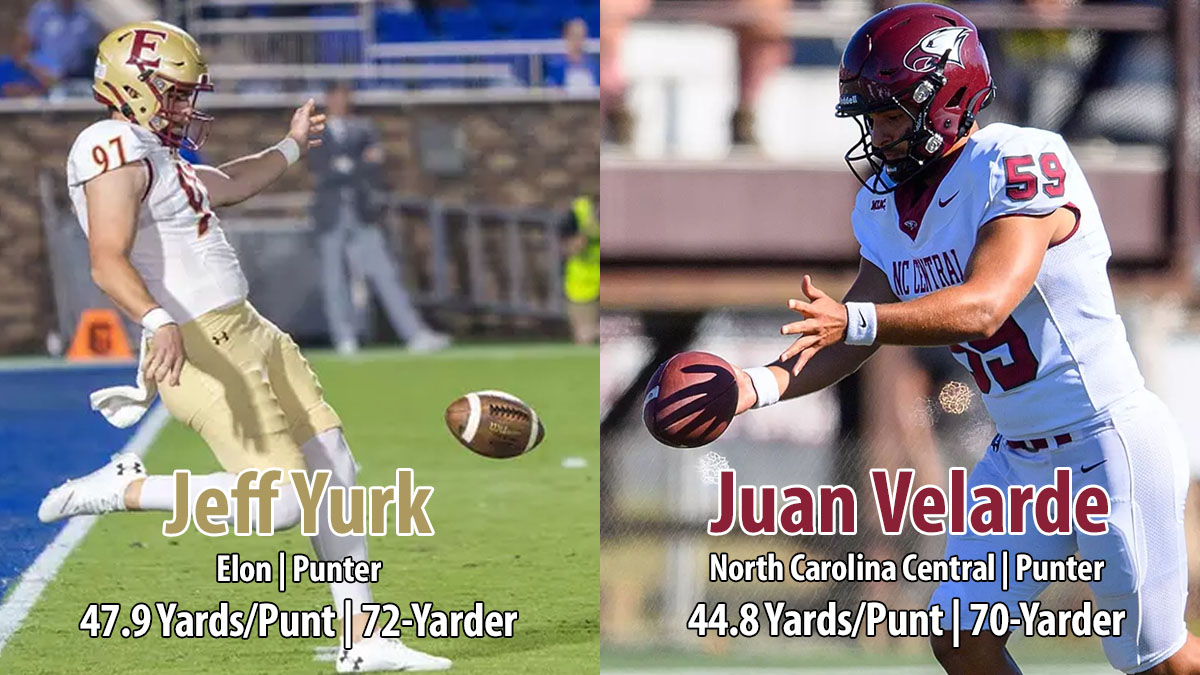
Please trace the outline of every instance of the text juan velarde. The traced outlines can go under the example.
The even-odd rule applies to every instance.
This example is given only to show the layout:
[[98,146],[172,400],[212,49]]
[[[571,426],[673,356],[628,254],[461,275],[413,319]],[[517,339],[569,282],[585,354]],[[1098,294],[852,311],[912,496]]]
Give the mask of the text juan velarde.
[[[1111,498],[1102,486],[1088,485],[1074,491],[1070,467],[1056,468],[1054,484],[1039,487],[979,485],[967,491],[967,470],[957,467],[949,470],[949,492],[936,485],[914,486],[914,469],[898,469],[894,477],[885,469],[871,469],[870,474],[874,511],[884,535],[900,535],[908,525],[924,535],[965,534],[968,529],[977,534],[1021,534],[1033,528],[1044,534],[1068,534],[1074,531],[1093,535],[1107,533]],[[720,475],[718,512],[708,523],[709,535],[725,535],[736,528],[749,535],[856,535],[860,501],[853,487],[821,485],[815,489],[798,484],[784,487],[737,485],[735,470],[724,470]]]

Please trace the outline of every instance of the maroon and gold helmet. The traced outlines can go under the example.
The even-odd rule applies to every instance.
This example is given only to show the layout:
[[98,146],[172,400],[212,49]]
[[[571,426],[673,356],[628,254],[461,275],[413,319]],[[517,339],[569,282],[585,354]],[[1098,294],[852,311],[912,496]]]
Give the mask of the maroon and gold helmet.
[[[213,91],[206,61],[194,39],[179,27],[160,21],[130,23],[113,31],[100,42],[95,66],[93,92],[98,101],[117,110],[129,121],[152,131],[169,147],[181,147],[194,150],[203,145],[213,118],[195,108],[199,93]],[[181,114],[171,111],[171,97],[190,99],[189,113]]]
[[[994,90],[987,59],[975,27],[963,14],[941,5],[918,3],[889,8],[871,18],[856,31],[845,48],[839,73],[840,97],[836,109],[837,117],[853,117],[860,124],[861,140],[846,153],[846,160],[858,180],[872,192],[884,195],[918,174],[925,166],[940,157],[969,132],[979,111],[992,101]],[[902,160],[884,160],[883,149],[872,147],[870,121],[865,115],[899,108],[913,120],[913,130],[886,149],[908,142],[908,152]],[[862,170],[864,161],[870,172]]]

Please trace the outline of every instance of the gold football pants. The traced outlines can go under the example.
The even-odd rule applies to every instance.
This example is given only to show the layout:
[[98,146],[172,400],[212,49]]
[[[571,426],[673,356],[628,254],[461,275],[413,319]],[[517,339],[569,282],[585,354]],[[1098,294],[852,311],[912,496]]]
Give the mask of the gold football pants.
[[160,382],[159,394],[171,415],[200,434],[226,472],[236,473],[248,468],[306,469],[300,446],[319,432],[342,425],[337,413],[326,403],[318,380],[292,338],[258,313],[247,301],[207,313],[180,326],[187,358],[177,387]]

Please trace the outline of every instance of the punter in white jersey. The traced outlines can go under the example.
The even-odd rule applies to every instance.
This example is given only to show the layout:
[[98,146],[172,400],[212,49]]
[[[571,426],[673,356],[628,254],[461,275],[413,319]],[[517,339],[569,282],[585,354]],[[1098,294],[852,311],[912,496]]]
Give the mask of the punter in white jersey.
[[[1111,665],[1127,673],[1200,673],[1200,641],[1188,634],[1184,622],[1187,587],[1183,513],[1187,482],[1185,450],[1177,427],[1158,398],[1146,391],[1115,307],[1105,268],[1111,251],[1098,210],[1083,173],[1059,135],[997,123],[981,129],[974,118],[995,92],[975,27],[960,13],[939,5],[915,4],[890,8],[867,21],[848,42],[841,65],[838,115],[858,120],[863,134],[846,159],[863,184],[850,219],[861,248],[860,273],[841,304],[804,279],[805,299],[788,302],[804,318],[783,327],[783,334],[799,336],[774,364],[739,371],[739,413],[825,388],[857,369],[881,345],[948,346],[976,381],[1000,434],[971,473],[970,486],[1050,485],[1057,467],[1071,467],[1074,489],[1099,484],[1111,495],[1107,534],[1044,535],[1034,528],[1022,535],[948,535],[946,556],[977,560],[1004,550],[1059,560],[1075,555],[1106,561],[1100,581],[1090,584],[1101,609],[1125,612],[1119,635],[1101,639]],[[962,634],[958,649],[950,632],[932,638],[933,653],[947,673],[1002,675],[1021,672],[1005,648],[1011,625],[993,635],[985,617],[983,635]],[[1001,581],[943,583],[930,600],[946,612],[942,628],[951,629],[951,599],[961,599],[960,627],[970,632],[977,620],[968,603],[1006,603],[1013,618],[1020,620],[1019,602],[1036,599],[1046,584],[1012,580],[1006,592]]]
[[[330,470],[332,485],[354,486],[357,468],[335,411],[326,403],[319,383],[291,338],[257,313],[247,301],[247,283],[212,208],[242,201],[265,189],[320,140],[325,115],[314,114],[311,100],[294,112],[285,138],[271,148],[214,167],[194,166],[180,156],[180,147],[199,148],[213,119],[195,108],[198,94],[212,89],[206,64],[197,43],[183,30],[163,22],[141,22],[117,28],[99,44],[93,89],[97,98],[110,114],[81,132],[68,157],[68,186],[74,209],[88,238],[92,278],[120,309],[144,326],[138,387],[117,387],[93,394],[93,405],[120,427],[136,422],[157,393],[172,416],[201,435],[225,471],[191,478],[193,496],[208,487],[231,491],[243,469]],[[39,519],[49,522],[73,516],[127,510],[173,510],[175,485],[172,475],[148,475],[137,455],[121,454],[100,470],[51,490],[39,508]],[[363,635],[370,615],[361,605],[372,601],[368,584],[341,582],[330,585],[338,613],[348,601],[353,609],[346,619],[354,643],[335,660],[338,672],[445,670],[452,662],[408,648],[399,641]],[[366,560],[364,536],[339,536],[321,526],[310,540],[321,561]],[[285,483],[273,505],[273,528],[285,529],[299,522],[300,507],[294,491]],[[328,500],[322,500],[316,520],[327,523]]]

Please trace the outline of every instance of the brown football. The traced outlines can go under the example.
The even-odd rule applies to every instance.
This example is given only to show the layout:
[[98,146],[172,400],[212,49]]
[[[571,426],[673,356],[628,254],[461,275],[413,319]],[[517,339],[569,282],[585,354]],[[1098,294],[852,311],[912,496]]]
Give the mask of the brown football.
[[482,391],[469,393],[452,402],[445,411],[445,419],[450,432],[467,448],[481,455],[492,458],[510,458],[529,452],[543,440],[545,430],[536,412],[528,405],[513,395],[499,391]]
[[733,367],[723,359],[710,353],[694,351],[678,354],[661,365],[648,384],[643,406],[643,420],[652,437],[667,445],[683,448],[699,447],[715,440],[724,432],[735,415],[738,398],[738,389]]

